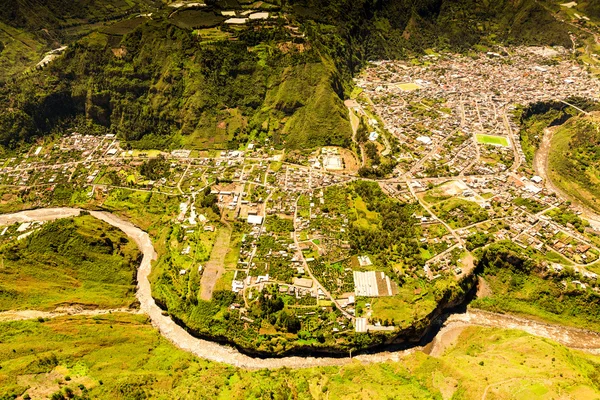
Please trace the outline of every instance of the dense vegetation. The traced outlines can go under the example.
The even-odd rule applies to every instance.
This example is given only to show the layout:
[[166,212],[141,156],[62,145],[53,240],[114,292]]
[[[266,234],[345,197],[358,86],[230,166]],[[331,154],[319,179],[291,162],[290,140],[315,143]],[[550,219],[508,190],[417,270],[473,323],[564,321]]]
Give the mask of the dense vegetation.
[[582,286],[576,282],[590,282],[567,267],[563,271],[555,272],[547,268],[548,263],[543,261],[543,257],[531,250],[524,250],[511,242],[498,242],[487,247],[483,252],[478,266],[481,274],[489,284],[493,294],[473,302],[471,306],[497,312],[507,312],[532,316],[550,322],[590,329],[600,331],[600,296],[591,288]]
[[351,246],[358,254],[376,254],[381,266],[387,268],[391,274],[394,270],[393,266],[401,266],[407,269],[419,269],[424,263],[421,256],[418,240],[418,227],[413,216],[417,209],[417,205],[400,203],[388,197],[375,182],[358,181],[353,186],[354,191],[367,205],[367,211],[378,213],[379,224],[365,224],[360,221],[366,216],[358,211],[357,220],[351,227],[349,234]]
[[[520,138],[522,147],[528,163],[531,163],[544,135],[545,129],[563,125],[570,119],[581,112],[559,101],[551,101],[549,102],[539,102],[533,103],[525,107],[519,107],[516,112],[516,116],[520,122]],[[589,99],[577,98],[568,98],[566,101],[586,111],[595,111],[599,109],[599,104]]]
[[0,270],[0,310],[26,309],[45,310],[52,310],[59,306],[75,305],[94,308],[111,308],[128,307],[135,303],[136,271],[139,253],[135,244],[127,239],[122,232],[90,216],[84,216],[74,219],[65,219],[46,224],[40,229],[25,239],[5,242],[0,248],[0,258],[2,266]]
[[[250,140],[294,148],[314,147],[324,145],[350,145],[350,128],[342,101],[352,75],[369,59],[403,57],[430,47],[466,49],[476,43],[498,42],[571,45],[566,29],[535,0],[489,2],[485,4],[472,0],[450,1],[429,0],[416,4],[412,1],[337,0],[333,1],[291,0],[280,3],[288,19],[304,33],[303,37],[288,29],[284,19],[254,23],[248,29],[221,27],[203,29],[214,25],[221,6],[230,8],[238,5],[221,2],[196,14],[185,14],[164,9],[154,12],[151,20],[143,21],[139,18],[92,34],[71,46],[65,55],[46,70],[6,85],[0,92],[0,145],[10,146],[56,130],[59,122],[83,116],[91,123],[118,134],[136,148],[175,147],[185,144],[198,147],[236,148]],[[64,28],[84,18],[89,23],[149,6],[152,2],[127,2],[120,0],[105,0],[107,10],[92,8],[89,1],[75,7],[62,0],[41,3],[36,1],[30,13],[24,13],[24,1],[3,3],[0,19],[23,29],[35,30],[46,25]],[[363,176],[377,175],[377,170],[364,170]]]
[[[119,135],[136,147],[150,148],[186,145],[201,147],[235,148],[251,139],[262,141],[269,137],[277,145],[294,147],[349,144],[350,131],[342,101],[339,81],[334,70],[315,48],[293,43],[289,32],[281,25],[252,29],[238,33],[236,41],[203,42],[202,36],[173,24],[165,17],[146,22],[124,36],[96,33],[70,47],[66,54],[46,70],[5,89],[3,98],[17,100],[16,109],[0,115],[0,124],[7,130],[0,136],[0,144],[11,146],[22,140],[53,131],[57,123],[83,115],[91,122]],[[289,48],[280,46],[281,41],[289,43]]]

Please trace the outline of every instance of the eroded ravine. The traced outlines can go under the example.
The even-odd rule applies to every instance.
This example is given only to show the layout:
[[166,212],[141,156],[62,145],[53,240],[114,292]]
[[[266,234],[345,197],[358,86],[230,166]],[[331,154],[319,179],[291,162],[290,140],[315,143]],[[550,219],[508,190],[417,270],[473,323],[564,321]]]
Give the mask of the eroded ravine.
[[[366,363],[397,361],[406,355],[424,349],[417,347],[407,350],[360,355],[352,358],[314,357],[288,357],[263,359],[250,357],[241,353],[234,348],[194,337],[177,324],[158,307],[151,294],[151,286],[148,278],[151,271],[152,262],[157,256],[149,235],[133,224],[111,213],[91,211],[91,215],[121,230],[137,244],[143,256],[137,275],[138,285],[136,293],[142,312],[148,315],[152,323],[165,338],[181,349],[207,360],[223,363],[247,369],[303,368],[321,366],[335,366],[344,365],[356,360]],[[479,326],[521,330],[530,334],[554,340],[566,346],[600,354],[600,334],[575,328],[550,325],[527,319],[479,311],[470,311],[451,315],[447,318],[442,328],[433,340],[430,352],[433,355],[441,355],[463,328],[469,326]],[[78,216],[81,210],[70,208],[49,208],[21,212],[13,214],[0,215],[0,226],[21,222],[47,221]],[[71,310],[67,315],[86,315],[93,313],[117,312],[120,310],[104,310],[75,312]],[[29,312],[33,319],[40,316],[34,311],[20,311],[14,319],[25,319]],[[45,314],[49,317],[65,315],[57,312]],[[5,317],[10,314],[3,313]]]

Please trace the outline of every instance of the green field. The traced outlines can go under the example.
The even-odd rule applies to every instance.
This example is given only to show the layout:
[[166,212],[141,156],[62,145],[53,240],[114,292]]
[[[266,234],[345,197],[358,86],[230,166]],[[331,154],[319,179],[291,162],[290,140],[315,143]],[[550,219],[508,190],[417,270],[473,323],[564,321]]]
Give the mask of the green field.
[[0,246],[0,258],[2,265],[0,272],[0,310],[17,310],[22,309],[53,310],[57,307],[72,304],[91,307],[108,308],[128,307],[135,302],[135,277],[139,253],[135,243],[129,241],[122,232],[90,216],[84,216],[74,219],[65,219],[44,225],[39,231],[20,241],[13,240]]
[[146,18],[142,17],[138,17],[121,21],[120,21],[107,27],[102,30],[102,32],[111,35],[122,36],[132,32],[139,26],[147,20]]
[[178,349],[162,338],[143,316],[114,314],[100,317],[61,317],[44,322],[34,321],[0,323],[0,398],[6,399],[27,394],[33,399],[51,398],[60,399],[76,396],[85,399],[301,399],[480,399],[487,388],[487,399],[512,399],[517,391],[526,399],[574,398],[581,399],[596,398],[599,394],[600,358],[567,349],[550,341],[533,337],[521,332],[483,328],[467,328],[438,359],[419,352],[405,356],[398,362],[364,365],[357,361],[347,366],[312,368],[296,370],[249,371],[202,360]]
[[417,84],[415,83],[403,83],[397,85],[398,88],[404,91],[414,91],[422,88]]
[[178,11],[170,17],[174,24],[184,29],[192,29],[209,28],[214,27],[225,21],[224,17],[211,11],[210,12],[192,9],[190,10],[186,10]]
[[505,147],[510,147],[510,143],[508,139],[504,137],[498,136],[480,134],[476,135],[476,136],[478,143]]

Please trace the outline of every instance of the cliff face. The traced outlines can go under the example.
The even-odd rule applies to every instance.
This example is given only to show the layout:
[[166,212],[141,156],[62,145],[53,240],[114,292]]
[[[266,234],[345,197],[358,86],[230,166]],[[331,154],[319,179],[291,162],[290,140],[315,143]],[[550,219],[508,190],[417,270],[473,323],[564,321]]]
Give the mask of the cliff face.
[[[306,345],[291,341],[284,346],[270,351],[242,345],[235,339],[228,335],[208,332],[190,328],[185,321],[171,314],[171,318],[195,337],[220,343],[234,346],[242,353],[250,356],[272,358],[294,356],[307,356],[346,357],[350,352],[355,355],[395,348],[408,348],[426,344],[438,331],[440,317],[456,308],[460,308],[467,305],[472,298],[477,286],[477,275],[472,275],[463,279],[454,287],[447,290],[435,308],[426,316],[415,322],[410,326],[393,332],[372,332],[368,334],[357,334],[351,333],[339,337],[336,343],[325,342]],[[157,299],[157,305],[166,310],[165,304]]]

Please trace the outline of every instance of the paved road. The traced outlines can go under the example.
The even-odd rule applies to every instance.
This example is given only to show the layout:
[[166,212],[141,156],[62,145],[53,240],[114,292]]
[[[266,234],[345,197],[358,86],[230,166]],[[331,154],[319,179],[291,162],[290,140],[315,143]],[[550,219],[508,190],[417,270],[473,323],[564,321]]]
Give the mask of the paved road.
[[[253,358],[242,354],[231,347],[196,338],[179,326],[157,306],[151,294],[151,286],[148,278],[151,271],[151,263],[157,256],[149,235],[129,222],[109,213],[92,211],[91,215],[120,229],[138,245],[143,256],[137,275],[138,282],[137,297],[140,303],[140,310],[149,316],[152,323],[165,338],[181,349],[207,360],[229,364],[237,367],[249,369],[304,368],[320,366],[336,366],[350,364],[354,359],[364,363],[372,363],[401,360],[404,356],[422,350],[419,346],[409,350],[362,355],[353,358],[303,357],[286,357],[274,359]],[[522,330],[531,334],[551,339],[568,346],[600,354],[600,334],[573,328],[544,324],[526,319],[478,311],[473,311],[466,314],[452,315],[445,325],[459,323],[465,326],[481,326]],[[24,211],[10,215],[0,215],[0,225],[39,220],[45,221],[76,216],[81,210],[69,208]],[[38,317],[33,311],[32,317]]]

